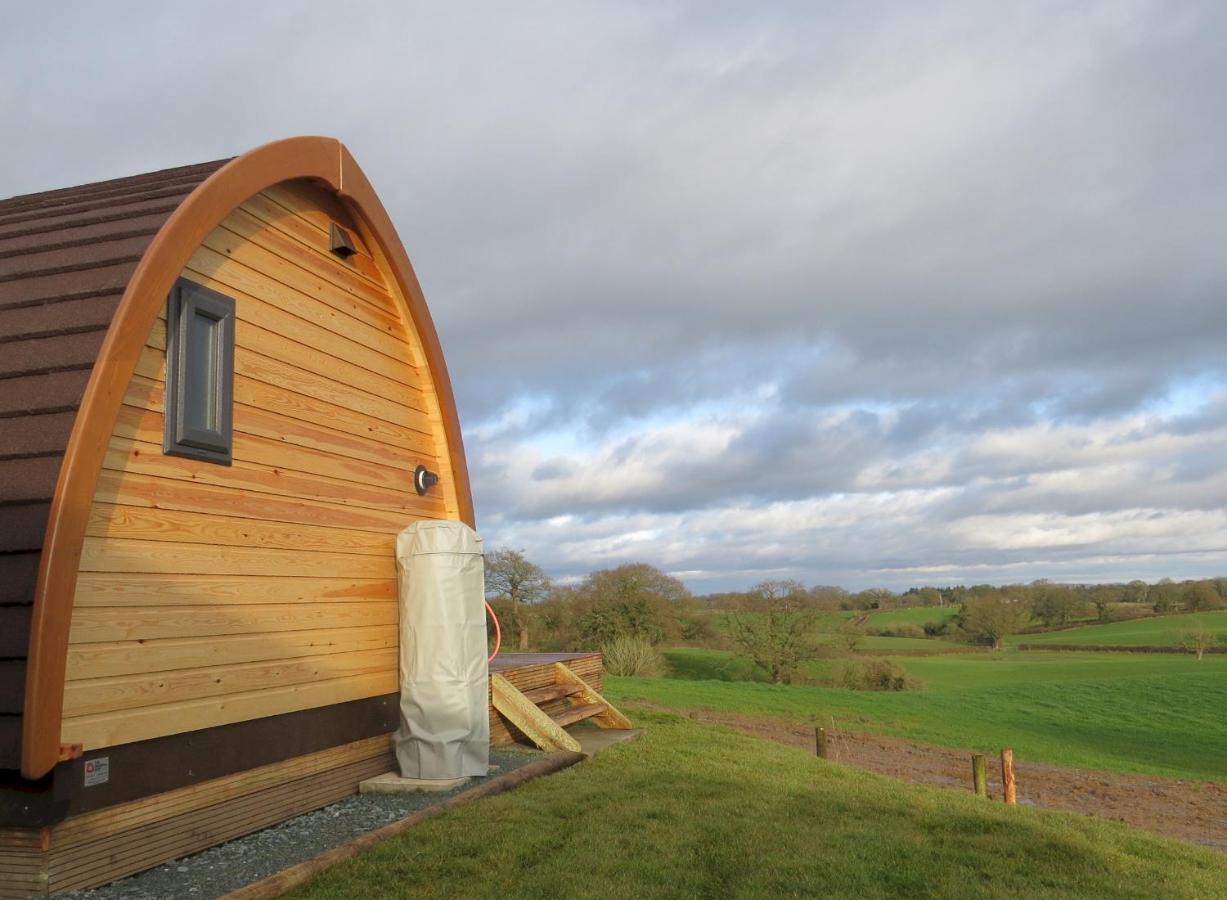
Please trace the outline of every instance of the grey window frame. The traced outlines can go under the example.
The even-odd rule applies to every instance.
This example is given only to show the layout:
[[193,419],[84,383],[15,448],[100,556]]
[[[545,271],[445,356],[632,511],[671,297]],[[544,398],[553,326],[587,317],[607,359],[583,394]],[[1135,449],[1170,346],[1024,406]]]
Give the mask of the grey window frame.
[[[235,320],[235,299],[183,278],[178,278],[168,297],[167,308],[167,383],[163,450],[165,454],[227,465],[232,463],[233,423],[233,387]],[[193,345],[186,331],[201,318],[214,320],[216,330],[210,345],[217,357],[213,369],[215,376],[209,384],[189,384],[188,373],[195,369],[189,365],[188,352]],[[211,392],[216,428],[202,428],[185,422],[189,393],[195,391]]]

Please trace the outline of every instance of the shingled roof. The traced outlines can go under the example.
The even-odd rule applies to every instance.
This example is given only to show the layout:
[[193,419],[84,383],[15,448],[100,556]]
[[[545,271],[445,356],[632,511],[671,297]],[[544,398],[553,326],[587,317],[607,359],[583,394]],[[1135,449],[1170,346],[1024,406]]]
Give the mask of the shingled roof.
[[17,768],[31,606],[49,508],[72,425],[107,329],[133,271],[162,224],[192,190],[227,161],[223,160],[0,200],[0,769]]

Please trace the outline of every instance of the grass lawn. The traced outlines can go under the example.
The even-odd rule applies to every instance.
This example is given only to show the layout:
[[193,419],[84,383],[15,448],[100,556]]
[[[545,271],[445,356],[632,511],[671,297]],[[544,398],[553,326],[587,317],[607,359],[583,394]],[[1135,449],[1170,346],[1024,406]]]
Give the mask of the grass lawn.
[[[862,614],[856,611],[838,610],[821,610],[814,613],[813,635],[830,635],[837,632],[850,621]],[[718,610],[712,613],[711,621],[716,626],[727,633],[729,629],[729,621],[734,618],[740,618],[746,621],[753,621],[761,617],[762,613],[755,611],[741,611],[737,612]]]
[[1227,657],[1208,657],[1198,662],[1193,656],[1014,652],[895,658],[897,663],[926,682],[927,690],[897,693],[861,692],[832,688],[675,679],[607,678],[606,694],[616,703],[642,699],[670,709],[699,708],[828,724],[833,717],[836,727],[888,733],[949,746],[968,747],[990,752],[1009,745],[1023,758],[1088,768],[1227,781]]
[[914,786],[818,760],[806,752],[684,719],[632,709],[630,715],[649,730],[640,742],[618,747],[576,767],[436,818],[327,873],[290,896],[297,898],[406,897],[747,897],[826,896],[988,897],[1049,896],[1167,898],[1215,896],[1227,882],[1227,855],[1149,835],[1118,823],[978,800],[973,795]]
[[1137,646],[1142,645],[1165,646],[1178,646],[1186,632],[1203,630],[1217,633],[1220,643],[1227,644],[1227,611],[1212,611],[1200,613],[1158,616],[1122,622],[1094,625],[1056,632],[1028,635],[1016,635],[1009,639],[1009,644],[1071,644]]
[[866,635],[857,645],[859,649],[874,651],[880,654],[889,654],[891,650],[906,651],[926,651],[938,654],[944,650],[962,650],[968,648],[967,644],[932,638],[917,638],[882,636]]
[[766,671],[755,666],[752,662],[729,651],[700,648],[675,648],[664,650],[663,654],[668,664],[670,677],[695,680],[742,681],[770,682],[770,677]]

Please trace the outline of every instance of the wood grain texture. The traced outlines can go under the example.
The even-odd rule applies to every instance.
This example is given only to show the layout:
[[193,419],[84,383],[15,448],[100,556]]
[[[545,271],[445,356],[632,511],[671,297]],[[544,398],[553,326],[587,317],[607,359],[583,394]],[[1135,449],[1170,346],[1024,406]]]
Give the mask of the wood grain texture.
[[[439,414],[430,411],[431,386],[412,337],[377,267],[358,272],[327,252],[318,223],[300,216],[311,190],[298,189],[293,212],[270,197],[255,197],[230,214],[193,255],[186,275],[237,296],[233,464],[227,467],[161,454],[166,374],[165,319],[157,316],[116,417],[81,546],[78,587],[69,638],[72,672],[65,685],[63,733],[90,749],[376,695],[397,689],[397,661],[394,646],[348,646],[347,636],[396,625],[394,536],[413,519],[448,515],[442,495],[422,497],[412,490],[409,474],[417,463],[439,470]],[[335,642],[322,651],[290,637],[296,633],[326,635]],[[261,635],[267,647],[257,659],[247,659],[249,635]],[[333,376],[349,359],[358,361],[342,382]],[[348,594],[334,601],[325,592],[337,585]],[[253,309],[260,322],[281,330],[281,335],[247,319]],[[213,640],[215,648],[202,655],[201,639]],[[294,581],[323,586],[295,590]],[[313,347],[293,340],[309,334]]]
[[[523,693],[555,685],[556,681],[555,663],[561,661],[587,685],[597,691],[601,690],[603,679],[603,662],[600,653],[586,654],[510,654],[496,658],[491,665],[491,672],[496,671]],[[489,712],[492,745],[503,745],[529,739],[491,703]],[[540,701],[537,705],[548,715],[559,713],[569,706],[568,696],[562,696]]]
[[133,607],[198,606],[201,596],[209,596],[211,605],[290,604],[297,606],[315,603],[366,602],[373,600],[392,601],[396,595],[395,586],[386,579],[304,578],[289,576],[254,578],[240,576],[184,575],[169,582],[159,574],[83,572],[79,578],[76,605],[82,608],[98,607],[114,609]]
[[166,638],[184,638],[206,635],[215,638],[237,634],[261,633],[275,635],[304,630],[325,629],[341,631],[366,627],[397,624],[396,605],[380,600],[366,602],[297,604],[215,605],[110,608],[83,607],[79,616],[74,616],[71,638],[73,646],[113,641],[153,641]]
[[526,697],[501,674],[495,673],[490,676],[491,703],[498,712],[509,720],[538,747],[547,752],[569,751],[579,752],[580,744],[548,715]]
[[86,537],[150,541],[172,541],[257,549],[274,549],[326,553],[363,554],[388,559],[394,554],[394,533],[389,529],[387,534],[321,525],[265,521],[187,511],[124,505],[99,501],[94,504]]
[[397,651],[394,647],[363,652],[332,654],[271,662],[214,667],[71,682],[66,687],[65,710],[68,718],[154,705],[174,703],[231,693],[254,691],[285,685],[308,683],[328,679],[382,673],[397,666]]
[[258,661],[279,660],[328,653],[347,653],[398,646],[397,628],[393,624],[366,628],[318,629],[287,632],[264,632],[213,637],[197,637],[151,641],[133,640],[71,646],[67,661],[68,682],[92,678],[158,672]]
[[[349,212],[356,236],[370,255],[402,324],[414,373],[405,369],[396,349],[335,353],[339,371],[353,365],[406,385],[423,384],[421,394],[432,428],[432,445],[442,479],[440,492],[444,514],[475,523],[459,424],[445,362],[421,289],[390,220],[363,172],[343,145],[326,138],[299,138],[268,145],[229,162],[196,188],[167,219],[130,277],[86,387],[83,401],[67,446],[49,516],[35,593],[22,741],[22,775],[37,779],[55,766],[60,747],[65,678],[73,664],[95,678],[109,670],[94,644],[88,656],[71,655],[68,646],[78,567],[96,488],[111,446],[115,423],[139,360],[174,280],[183,273],[207,280],[228,267],[202,243],[242,203],[274,185],[301,178],[298,190],[323,188],[327,204]],[[280,335],[280,342],[263,355],[276,359],[293,341],[311,349],[315,340],[353,349],[358,333],[381,333],[374,327],[334,308],[320,317],[248,297],[236,297],[253,326]],[[325,321],[333,321],[350,336],[333,336]],[[238,278],[246,267],[236,263],[228,268]],[[112,651],[121,668],[127,657],[118,649]],[[197,251],[215,258],[193,259]],[[366,290],[345,292],[356,298]]]
[[589,708],[601,708],[591,716],[600,727],[614,729],[630,729],[634,727],[629,719],[605,699],[597,690],[592,687],[564,663],[554,663],[557,682],[580,690],[572,697]]
[[386,671],[234,693],[212,698],[156,705],[65,719],[63,731],[65,742],[79,744],[89,748],[100,748],[267,716],[341,703],[394,692],[398,689],[398,675],[394,667]]
[[236,492],[223,486],[199,484],[191,479],[170,478],[133,473],[105,471],[100,475],[97,502],[191,511],[251,519],[376,531],[393,535],[405,526],[406,518],[402,512],[368,509],[254,492]]

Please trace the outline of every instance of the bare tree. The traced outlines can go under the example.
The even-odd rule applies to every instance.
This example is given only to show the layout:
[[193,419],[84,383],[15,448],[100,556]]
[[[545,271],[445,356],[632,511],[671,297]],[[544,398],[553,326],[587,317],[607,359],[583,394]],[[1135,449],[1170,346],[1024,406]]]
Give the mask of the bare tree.
[[1218,643],[1217,635],[1212,632],[1203,630],[1192,632],[1187,632],[1182,639],[1182,646],[1188,651],[1196,654],[1197,659],[1201,660],[1206,652]]
[[501,548],[486,555],[485,564],[486,594],[488,598],[502,600],[510,603],[512,623],[518,635],[518,646],[521,651],[529,650],[529,616],[525,607],[543,599],[550,591],[550,580],[544,571],[525,557],[523,552],[507,548]]
[[728,621],[731,638],[746,655],[768,672],[773,683],[789,683],[802,662],[811,657],[815,650],[812,635],[816,614],[807,602],[808,597],[805,588],[796,581],[768,581],[758,585],[749,592],[752,599],[749,610],[732,613]]

